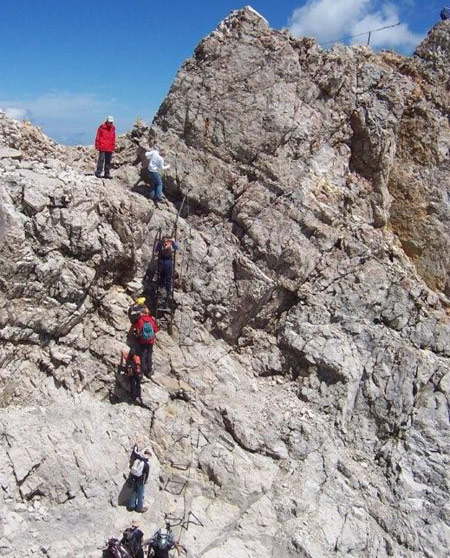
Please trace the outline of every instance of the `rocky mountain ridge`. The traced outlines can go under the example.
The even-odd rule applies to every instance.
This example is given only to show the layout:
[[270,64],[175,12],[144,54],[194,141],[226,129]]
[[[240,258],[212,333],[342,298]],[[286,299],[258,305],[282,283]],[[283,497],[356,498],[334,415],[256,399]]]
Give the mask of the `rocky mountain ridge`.
[[[151,127],[141,123],[119,140],[113,182],[86,175],[93,156],[84,150],[59,147],[30,126],[15,123],[0,112],[0,247],[1,477],[0,546],[5,556],[99,556],[105,539],[120,532],[133,518],[121,504],[131,442],[138,433],[154,448],[147,494],[150,510],[138,520],[148,535],[169,513],[191,556],[214,557],[297,556],[444,557],[450,542],[448,496],[448,412],[450,383],[449,270],[449,120],[448,65],[450,22],[438,23],[411,59],[365,47],[322,49],[311,39],[299,39],[273,29],[251,9],[234,12],[197,46],[193,57],[182,66]],[[166,329],[158,335],[154,377],[143,385],[145,407],[128,404],[123,379],[114,384],[119,355],[127,334],[126,307],[142,290],[156,232],[171,229],[185,195],[177,229],[181,243],[172,336]],[[157,141],[166,147],[172,167],[165,178],[168,202],[158,209],[142,195],[147,191],[138,161],[144,147]]]

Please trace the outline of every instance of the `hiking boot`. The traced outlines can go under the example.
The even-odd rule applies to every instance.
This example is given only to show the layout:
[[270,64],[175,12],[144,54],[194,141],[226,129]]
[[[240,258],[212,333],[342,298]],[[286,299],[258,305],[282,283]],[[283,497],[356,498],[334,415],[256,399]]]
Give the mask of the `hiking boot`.
[[148,509],[148,507],[144,507],[141,509],[136,509],[135,511],[138,513],[145,513]]
[[96,172],[95,171],[95,175],[97,178],[101,178],[102,177],[101,174],[102,173]]
[[112,179],[111,175],[109,174],[105,174],[104,177],[106,179]]

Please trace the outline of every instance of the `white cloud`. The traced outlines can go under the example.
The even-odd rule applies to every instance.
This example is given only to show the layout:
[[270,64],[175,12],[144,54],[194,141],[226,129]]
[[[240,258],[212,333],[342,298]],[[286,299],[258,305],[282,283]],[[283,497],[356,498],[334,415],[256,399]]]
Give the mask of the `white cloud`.
[[330,40],[348,33],[350,27],[354,21],[359,19],[365,12],[370,0],[309,0],[305,5],[295,10],[294,11],[289,21],[289,27],[292,33],[299,36],[312,36],[316,38],[320,41]]
[[120,121],[119,127],[120,131],[131,128],[133,119],[128,108],[121,105],[115,99],[87,93],[75,93],[54,91],[37,96],[18,99],[0,99],[0,107],[11,117],[17,119],[26,118],[42,128],[45,133],[59,142],[67,144],[73,144],[80,143],[89,144],[93,142],[98,125],[110,114],[116,115],[116,122]]
[[[386,2],[379,2],[375,0],[308,0],[303,6],[294,10],[289,22],[289,27],[292,33],[298,36],[312,36],[322,43],[364,33],[368,31],[395,24],[400,21],[399,6]],[[372,33],[370,43],[373,48],[396,48],[401,51],[411,51],[424,37],[411,31],[406,23],[402,23],[398,27]],[[353,44],[365,44],[367,40],[367,35],[350,39]],[[403,5],[410,5],[410,0],[403,0]]]
[[[398,48],[402,50],[413,50],[422,39],[421,35],[414,33],[410,31],[407,24],[402,23],[398,26],[390,29],[385,29],[371,34],[371,39],[370,43],[372,47],[377,48],[387,47]],[[376,29],[398,23],[400,19],[396,7],[391,4],[384,4],[378,12],[368,14],[362,19],[354,23],[352,33],[356,35],[372,29]],[[367,41],[367,35],[363,37],[356,37],[351,40],[352,44],[365,44]]]
[[7,115],[8,116],[13,119],[20,120],[25,119],[27,116],[27,110],[13,107],[6,107],[4,111]]

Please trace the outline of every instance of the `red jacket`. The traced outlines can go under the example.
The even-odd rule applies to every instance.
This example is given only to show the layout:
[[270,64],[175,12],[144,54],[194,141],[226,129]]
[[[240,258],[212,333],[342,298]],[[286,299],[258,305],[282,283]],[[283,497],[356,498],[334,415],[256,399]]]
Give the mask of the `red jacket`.
[[96,137],[95,142],[95,147],[98,151],[113,152],[115,149],[115,128],[112,123],[109,127],[105,122],[98,128]]
[[[148,345],[149,344],[153,345],[155,343],[156,335],[159,329],[153,317],[146,314],[142,314],[136,323],[133,328],[136,332],[137,338],[140,344]],[[149,322],[153,329],[154,334],[153,338],[146,340],[141,338],[141,334],[142,328],[145,322]]]

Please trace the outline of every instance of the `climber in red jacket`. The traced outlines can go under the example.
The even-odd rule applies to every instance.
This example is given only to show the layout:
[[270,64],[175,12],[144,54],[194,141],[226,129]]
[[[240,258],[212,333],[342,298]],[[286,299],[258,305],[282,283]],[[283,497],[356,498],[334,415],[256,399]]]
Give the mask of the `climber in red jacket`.
[[101,177],[104,169],[104,178],[111,178],[110,173],[111,162],[112,154],[115,149],[115,132],[114,119],[112,116],[108,116],[105,122],[98,128],[95,143],[95,147],[99,152],[97,167],[94,175],[99,178]]
[[156,338],[156,334],[159,329],[147,306],[143,306],[143,310],[137,322],[133,325],[133,329],[138,345],[137,350],[141,360],[141,366],[143,374],[149,378],[152,374],[152,360],[153,348]]

